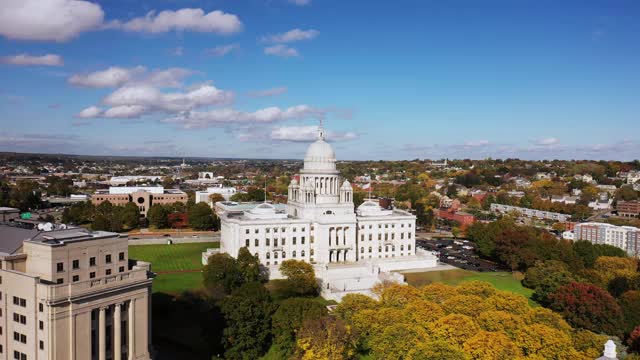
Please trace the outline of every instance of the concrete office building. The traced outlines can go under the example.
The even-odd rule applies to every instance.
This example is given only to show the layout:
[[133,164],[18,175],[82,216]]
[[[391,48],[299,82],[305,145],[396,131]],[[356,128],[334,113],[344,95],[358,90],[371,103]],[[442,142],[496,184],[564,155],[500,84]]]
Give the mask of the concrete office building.
[[92,203],[97,206],[103,202],[108,201],[114,205],[123,206],[130,202],[134,202],[140,210],[140,214],[145,218],[150,207],[154,204],[172,204],[178,202],[182,202],[186,204],[188,200],[188,195],[183,191],[176,189],[166,189],[154,186],[146,187],[111,187],[107,190],[99,190],[91,196]]
[[110,232],[92,232],[80,228],[46,231],[30,230],[0,224],[0,359],[42,360],[150,360],[150,315],[152,278],[149,263],[128,263],[128,240]]

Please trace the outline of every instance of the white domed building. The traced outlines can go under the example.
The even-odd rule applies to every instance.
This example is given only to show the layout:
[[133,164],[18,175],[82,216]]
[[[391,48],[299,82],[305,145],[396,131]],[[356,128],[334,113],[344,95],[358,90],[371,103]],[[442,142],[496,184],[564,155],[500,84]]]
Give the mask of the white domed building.
[[236,257],[241,247],[245,247],[258,256],[262,264],[268,267],[272,278],[280,277],[278,266],[285,260],[291,259],[302,260],[315,265],[316,274],[321,282],[324,297],[338,300],[347,293],[353,292],[368,293],[370,288],[382,280],[403,281],[403,276],[390,271],[435,267],[438,259],[432,254],[417,250],[415,246],[415,216],[405,211],[394,209],[384,209],[376,202],[368,200],[354,210],[353,190],[349,181],[341,179],[336,166],[336,157],[332,146],[325,141],[324,130],[320,126],[317,140],[309,145],[304,160],[304,166],[299,175],[299,182],[295,179],[289,184],[287,205],[281,211],[269,203],[257,204],[252,209],[221,205],[217,209],[221,219],[221,251]]

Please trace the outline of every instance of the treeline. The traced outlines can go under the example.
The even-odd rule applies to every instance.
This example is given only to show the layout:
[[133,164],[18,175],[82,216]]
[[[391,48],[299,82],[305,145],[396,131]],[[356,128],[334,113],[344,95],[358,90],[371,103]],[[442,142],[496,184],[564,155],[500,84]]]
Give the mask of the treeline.
[[624,250],[608,245],[595,244],[585,241],[574,242],[557,239],[546,231],[532,227],[516,225],[508,216],[488,224],[476,223],[469,227],[467,234],[470,240],[475,242],[480,255],[498,262],[515,271],[520,271],[526,273],[522,285],[534,289],[533,300],[559,313],[573,326],[626,339],[628,343],[634,351],[640,351],[640,327],[640,276],[637,260],[627,256]]
[[107,201],[96,206],[87,201],[75,203],[63,211],[62,219],[63,223],[78,225],[85,225],[94,230],[100,230],[117,232],[128,231],[140,227],[152,226],[158,229],[190,227],[195,230],[218,230],[220,225],[219,219],[206,203],[195,203],[190,201],[186,204],[179,202],[167,205],[154,204],[149,208],[146,218],[141,217],[137,206],[131,202],[123,206],[116,206]]

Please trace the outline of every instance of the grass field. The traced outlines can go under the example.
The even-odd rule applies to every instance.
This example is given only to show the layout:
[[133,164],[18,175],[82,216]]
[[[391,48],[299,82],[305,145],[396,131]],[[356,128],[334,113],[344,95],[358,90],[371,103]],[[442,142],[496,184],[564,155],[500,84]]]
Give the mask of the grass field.
[[201,263],[201,254],[208,248],[218,248],[220,243],[214,242],[209,243],[197,243],[165,245],[135,245],[129,246],[129,257],[132,259],[150,262],[152,265],[152,270],[158,274],[153,282],[153,292],[162,292],[170,294],[177,294],[185,290],[199,289],[202,285],[202,275],[199,271],[203,266]]
[[530,299],[533,291],[522,286],[519,280],[514,277],[513,274],[506,272],[475,272],[458,269],[450,270],[436,271],[417,273],[404,273],[406,280],[410,285],[418,287],[435,282],[439,282],[454,285],[464,281],[469,281],[476,280],[488,282],[492,284],[498,289],[515,293],[520,294]]

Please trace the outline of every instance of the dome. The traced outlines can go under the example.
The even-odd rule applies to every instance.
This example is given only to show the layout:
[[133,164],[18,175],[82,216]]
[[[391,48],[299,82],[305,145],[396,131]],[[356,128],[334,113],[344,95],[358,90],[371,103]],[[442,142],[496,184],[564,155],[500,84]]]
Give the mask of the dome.
[[299,185],[297,180],[294,177],[290,183],[289,187],[298,187],[298,185]]
[[335,164],[336,160],[335,153],[332,146],[325,141],[323,129],[319,127],[319,133],[318,138],[316,141],[309,145],[304,160],[304,170],[335,170]]
[[341,188],[341,189],[346,190],[352,190],[352,187],[349,181],[345,179],[345,180],[342,185]]

